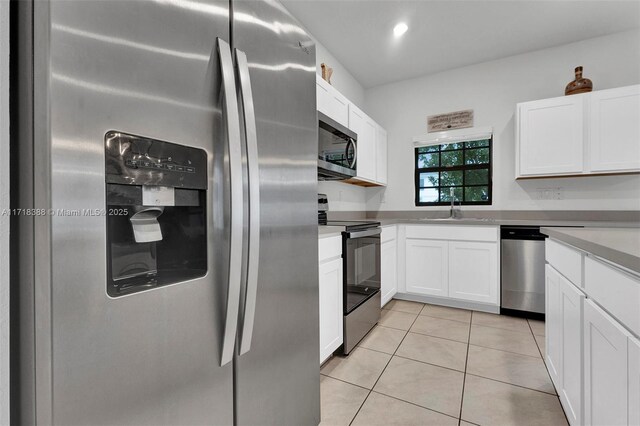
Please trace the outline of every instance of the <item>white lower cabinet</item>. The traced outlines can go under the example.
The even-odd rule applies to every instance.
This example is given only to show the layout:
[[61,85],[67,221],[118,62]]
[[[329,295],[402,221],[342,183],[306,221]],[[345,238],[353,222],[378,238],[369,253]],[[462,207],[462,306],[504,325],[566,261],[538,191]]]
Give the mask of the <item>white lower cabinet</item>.
[[381,306],[383,306],[391,300],[397,291],[397,244],[395,239],[386,241],[382,241],[381,246]]
[[621,325],[590,300],[585,301],[584,318],[584,425],[628,425],[628,380],[629,376],[628,363],[628,343],[630,335]]
[[343,266],[341,236],[323,238],[319,239],[319,328],[320,350],[320,363],[324,362],[343,342]]
[[551,378],[555,386],[559,390],[561,386],[560,378],[562,344],[562,336],[560,300],[560,283],[561,275],[552,267],[547,264],[545,274],[545,337],[546,340],[545,345],[546,350],[545,357],[546,364]]
[[495,304],[499,303],[498,294],[498,262],[497,245],[494,243],[453,241],[449,243],[449,297],[473,301]]
[[[595,260],[590,253],[581,254],[574,248],[555,241],[547,243],[546,290],[546,364],[570,424],[606,426],[623,425],[640,425],[640,342],[635,334],[638,326],[637,315],[640,280],[637,276],[614,265]],[[581,289],[573,280],[586,283]]]
[[640,425],[640,341],[630,336],[628,339],[628,402],[628,425]]
[[406,292],[411,293],[446,297],[448,295],[448,274],[449,270],[448,261],[448,241],[413,239],[407,238],[406,243],[405,265],[406,269]]
[[468,241],[411,238],[407,238],[405,244],[405,289],[407,293],[411,293],[495,305],[499,305],[499,273],[498,244],[494,242]]
[[548,331],[547,335],[546,358],[549,371],[571,425],[580,425],[582,421],[582,351],[583,307],[585,296],[581,291],[562,276],[553,267],[546,265],[546,319]]
[[343,342],[343,316],[342,312],[343,298],[342,286],[343,282],[342,259],[340,258],[321,264],[319,268],[320,277],[319,282],[319,298],[320,308],[319,312],[320,334],[320,363],[324,362]]

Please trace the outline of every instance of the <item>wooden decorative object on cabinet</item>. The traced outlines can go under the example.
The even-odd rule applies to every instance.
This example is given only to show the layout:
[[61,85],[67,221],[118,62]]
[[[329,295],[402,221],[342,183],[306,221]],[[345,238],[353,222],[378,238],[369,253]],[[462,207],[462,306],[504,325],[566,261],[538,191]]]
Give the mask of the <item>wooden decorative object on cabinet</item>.
[[568,84],[565,89],[565,95],[570,95],[591,92],[593,88],[593,84],[591,80],[583,77],[582,75],[583,69],[582,65],[575,68],[575,79]]

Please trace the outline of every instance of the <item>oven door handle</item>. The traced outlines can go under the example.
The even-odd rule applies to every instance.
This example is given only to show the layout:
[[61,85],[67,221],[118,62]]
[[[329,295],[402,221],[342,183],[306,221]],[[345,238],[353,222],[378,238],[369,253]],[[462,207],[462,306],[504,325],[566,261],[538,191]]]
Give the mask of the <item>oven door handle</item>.
[[360,238],[373,236],[382,234],[381,233],[381,229],[379,228],[374,228],[376,229],[371,229],[367,230],[351,232],[347,232],[346,235],[349,238]]

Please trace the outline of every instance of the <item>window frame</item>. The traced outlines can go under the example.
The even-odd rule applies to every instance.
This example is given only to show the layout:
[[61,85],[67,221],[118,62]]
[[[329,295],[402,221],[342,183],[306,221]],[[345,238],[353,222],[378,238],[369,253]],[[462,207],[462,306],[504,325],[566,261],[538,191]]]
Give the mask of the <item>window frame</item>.
[[[440,172],[447,171],[462,171],[462,185],[452,187],[457,188],[462,188],[464,198],[464,188],[471,187],[488,187],[488,199],[485,201],[456,201],[456,204],[465,205],[492,205],[493,185],[493,137],[486,139],[472,139],[455,142],[435,144],[431,146],[438,146],[439,160],[439,166],[435,167],[418,168],[419,147],[414,147],[414,180],[415,206],[419,207],[438,206],[443,206],[450,205],[452,201],[420,202],[420,174],[437,172],[440,179]],[[481,140],[488,140],[489,158],[489,162],[485,164],[473,164],[469,165],[465,164],[466,155],[466,151],[479,148],[467,148],[466,143],[480,141]],[[477,170],[479,169],[488,169],[488,181],[486,185],[465,185],[465,170]],[[461,151],[463,156],[462,165],[454,166],[442,166],[442,152],[454,152]],[[448,150],[442,151],[440,146],[452,143],[465,143],[462,149]],[[438,190],[444,186],[437,186]],[[449,188],[445,185],[444,188]]]

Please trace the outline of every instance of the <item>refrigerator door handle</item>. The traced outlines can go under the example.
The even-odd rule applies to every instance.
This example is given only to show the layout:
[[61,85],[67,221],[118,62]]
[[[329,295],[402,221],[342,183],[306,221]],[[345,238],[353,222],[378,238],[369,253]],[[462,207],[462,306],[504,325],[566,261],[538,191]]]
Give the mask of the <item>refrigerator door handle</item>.
[[258,280],[260,240],[260,189],[256,124],[252,90],[246,54],[242,50],[235,49],[235,54],[244,122],[246,144],[248,179],[249,230],[248,247],[247,280],[244,314],[240,342],[240,355],[246,354],[250,350],[255,319],[256,300]]
[[217,37],[217,50],[219,57],[222,78],[223,108],[228,140],[228,153],[230,180],[230,236],[228,286],[224,331],[221,358],[221,367],[232,361],[236,342],[242,273],[243,227],[244,218],[243,207],[243,182],[242,153],[239,115],[233,63],[230,45],[223,40]]

